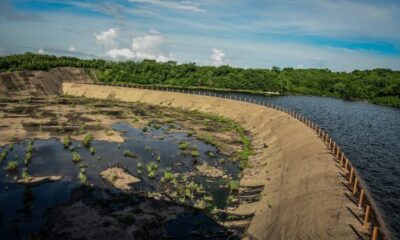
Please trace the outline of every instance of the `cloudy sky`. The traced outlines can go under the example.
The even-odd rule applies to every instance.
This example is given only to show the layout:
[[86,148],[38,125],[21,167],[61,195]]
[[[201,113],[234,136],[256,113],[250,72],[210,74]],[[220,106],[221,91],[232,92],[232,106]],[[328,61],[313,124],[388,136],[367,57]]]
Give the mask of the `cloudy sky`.
[[349,71],[355,69],[368,69],[380,67],[400,70],[400,0],[394,0],[212,0],[185,1],[165,0],[118,0],[114,1],[52,0],[0,0],[0,55],[15,53],[32,52],[74,56],[85,58],[103,58],[117,60],[126,60],[155,59],[159,61],[195,62],[199,65],[221,65],[226,64],[239,67],[268,68],[272,66],[302,68],[329,68],[336,71]]

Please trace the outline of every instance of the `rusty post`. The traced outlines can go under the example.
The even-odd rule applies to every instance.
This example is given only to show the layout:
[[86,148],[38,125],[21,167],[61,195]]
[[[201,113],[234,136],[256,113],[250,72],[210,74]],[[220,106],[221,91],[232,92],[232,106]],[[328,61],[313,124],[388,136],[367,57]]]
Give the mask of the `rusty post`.
[[349,178],[350,185],[352,183],[354,171],[354,167],[352,165]]
[[368,229],[369,227],[369,221],[370,209],[370,205],[368,205],[367,204],[366,209],[364,220],[364,228]]
[[341,147],[337,146],[336,154],[336,158],[339,159],[340,149],[340,148]]
[[353,195],[355,195],[357,191],[358,179],[358,178],[356,175],[353,189]]
[[361,189],[360,194],[358,206],[360,208],[362,208],[362,206],[364,199],[364,189]]
[[336,154],[336,142],[333,142],[333,146],[332,149],[334,154]]
[[332,139],[333,138],[329,137],[328,147],[330,148],[331,147]]
[[345,162],[345,168],[344,168],[346,172],[348,169],[348,160],[346,157]]
[[372,234],[372,240],[377,240],[378,238],[378,226],[374,226]]

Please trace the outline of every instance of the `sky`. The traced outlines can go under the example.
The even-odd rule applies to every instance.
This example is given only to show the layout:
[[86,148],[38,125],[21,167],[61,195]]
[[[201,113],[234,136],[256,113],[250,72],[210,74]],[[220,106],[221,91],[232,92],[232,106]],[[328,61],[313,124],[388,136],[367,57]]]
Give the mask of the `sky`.
[[28,52],[43,54],[74,56],[81,58],[102,58],[116,61],[154,59],[161,62],[174,61],[181,63],[195,63],[199,65],[230,65],[235,67],[254,68],[288,67],[297,68],[328,68],[334,71],[350,71],[358,69],[388,68],[400,71],[400,0],[394,0],[235,0],[205,0],[191,1],[159,0],[117,0],[113,1],[95,0],[0,0],[0,56]]

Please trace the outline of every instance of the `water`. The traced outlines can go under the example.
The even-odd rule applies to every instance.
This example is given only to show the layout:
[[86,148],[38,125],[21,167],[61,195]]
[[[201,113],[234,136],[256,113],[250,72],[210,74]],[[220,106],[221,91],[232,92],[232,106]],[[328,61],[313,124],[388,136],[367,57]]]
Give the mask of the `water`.
[[[146,132],[133,128],[127,124],[120,123],[113,126],[115,130],[123,132],[124,142],[119,144],[111,142],[97,141],[92,141],[91,145],[96,148],[96,154],[92,155],[79,141],[72,141],[73,150],[80,154],[82,161],[78,163],[73,163],[71,150],[65,149],[62,143],[56,139],[42,140],[35,140],[33,157],[28,169],[30,176],[44,176],[59,175],[63,177],[59,182],[46,183],[36,186],[26,186],[16,183],[14,178],[21,175],[25,152],[29,141],[26,140],[16,143],[5,159],[0,164],[0,239],[19,239],[31,233],[37,232],[46,222],[46,214],[48,210],[70,200],[72,192],[79,186],[78,175],[81,164],[87,165],[86,172],[89,183],[100,189],[112,189],[110,185],[104,182],[98,173],[110,166],[118,164],[134,175],[139,177],[142,181],[134,186],[136,190],[143,189],[147,191],[162,191],[163,187],[160,181],[164,170],[169,169],[174,173],[186,173],[194,170],[195,160],[199,163],[206,162],[211,166],[218,166],[223,168],[232,179],[238,179],[239,168],[237,163],[227,160],[222,166],[217,160],[226,158],[218,153],[216,148],[196,139],[195,137],[183,132],[168,132],[168,125],[160,128],[148,127]],[[215,181],[207,177],[197,176],[189,179],[202,184],[205,190],[212,195],[215,205],[221,208],[226,206],[229,190],[226,186],[229,180],[223,180]],[[181,141],[189,142],[191,147],[195,147],[201,156],[194,158],[181,152],[178,146]],[[148,178],[146,172],[146,166],[148,162],[158,162],[159,166],[154,180]],[[18,159],[18,172],[14,173],[4,170],[10,160]],[[137,158],[124,157],[124,150],[128,150],[136,154]],[[142,161],[143,169],[141,175],[137,166],[138,161]],[[207,222],[210,228],[216,228],[218,224]],[[217,157],[211,157],[205,152],[211,152]],[[9,149],[10,146],[2,146],[0,150]],[[102,156],[100,161],[97,157]],[[158,156],[162,158],[157,161]]]

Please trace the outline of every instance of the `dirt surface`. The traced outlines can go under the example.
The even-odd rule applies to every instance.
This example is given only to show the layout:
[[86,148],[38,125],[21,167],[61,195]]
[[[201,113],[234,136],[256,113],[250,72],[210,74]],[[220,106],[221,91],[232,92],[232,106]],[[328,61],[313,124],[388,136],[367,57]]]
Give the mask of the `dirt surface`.
[[58,181],[63,177],[61,176],[29,176],[29,177],[17,180],[17,183],[19,183],[30,186],[34,186],[49,182]]
[[123,191],[130,191],[131,189],[131,185],[135,183],[137,183],[141,181],[139,178],[135,177],[128,173],[125,169],[118,167],[111,167],[101,172],[100,175],[102,178],[114,186],[114,187]]
[[251,104],[211,97],[189,95],[185,94],[126,88],[66,83],[63,86],[63,92],[70,95],[106,99],[113,99],[131,102],[139,102],[157,105],[176,107],[222,115],[243,123],[246,129],[250,131],[253,137],[253,147],[256,153],[250,160],[250,167],[244,171],[240,186],[264,186],[260,201],[241,204],[234,212],[243,215],[254,213],[245,238],[252,239],[353,239],[369,239],[355,215],[360,215],[359,211],[353,202],[348,199],[349,190],[345,187],[343,178],[334,158],[325,145],[310,128],[285,113]]
[[10,97],[26,95],[27,96],[39,96],[56,95],[61,93],[62,88],[61,84],[65,81],[74,82],[90,82],[91,80],[83,69],[68,67],[61,67],[59,68],[55,68],[48,71],[21,71],[0,73],[0,96],[5,96]]

